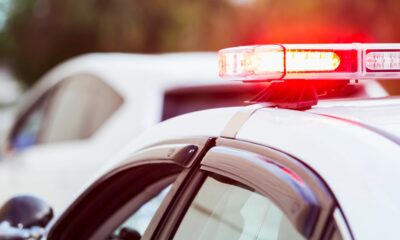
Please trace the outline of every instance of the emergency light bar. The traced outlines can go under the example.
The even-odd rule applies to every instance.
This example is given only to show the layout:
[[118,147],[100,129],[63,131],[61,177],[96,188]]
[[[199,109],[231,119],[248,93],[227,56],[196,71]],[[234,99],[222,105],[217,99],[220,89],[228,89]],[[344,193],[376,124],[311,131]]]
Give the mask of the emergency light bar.
[[364,44],[354,43],[352,44],[307,44],[259,45],[238,47],[223,49],[219,51],[219,75],[224,79],[246,81],[260,81],[300,79],[326,80],[343,79],[396,79],[400,78],[400,44]]

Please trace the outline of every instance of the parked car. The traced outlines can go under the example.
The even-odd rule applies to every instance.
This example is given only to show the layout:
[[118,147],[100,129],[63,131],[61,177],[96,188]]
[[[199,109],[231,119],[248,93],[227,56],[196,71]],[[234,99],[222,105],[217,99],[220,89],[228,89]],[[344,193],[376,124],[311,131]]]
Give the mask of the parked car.
[[[110,165],[74,202],[62,215],[49,223],[52,215],[51,208],[36,198],[20,197],[12,200],[6,205],[11,213],[20,206],[27,210],[36,208],[29,217],[5,217],[0,208],[0,218],[4,229],[15,229],[20,226],[18,233],[45,235],[47,239],[183,239],[273,239],[280,240],[313,239],[398,239],[397,225],[400,214],[400,191],[396,183],[400,181],[400,97],[322,100],[317,95],[335,92],[346,94],[359,83],[344,79],[338,80],[337,76],[361,79],[377,78],[382,79],[400,77],[400,68],[396,68],[400,54],[400,44],[354,45],[316,45],[286,45],[280,50],[268,45],[237,48],[221,51],[220,73],[223,78],[246,79],[251,78],[252,82],[272,80],[273,84],[269,85],[252,100],[258,103],[244,107],[227,107],[190,113],[167,120],[146,131],[117,155]],[[302,73],[305,79],[300,81],[291,77]],[[341,68],[353,64],[357,67]]]
[[222,82],[216,77],[217,69],[215,65],[217,58],[215,53],[191,53],[154,55],[114,54],[87,54],[61,64],[44,76],[34,88],[28,92],[20,108],[15,122],[6,141],[5,160],[0,162],[0,203],[14,195],[23,194],[36,194],[42,196],[58,209],[64,207],[85,182],[122,146],[145,129],[161,121],[183,113],[208,108],[243,104],[243,100],[257,91],[257,87],[242,86],[238,84],[230,84]]

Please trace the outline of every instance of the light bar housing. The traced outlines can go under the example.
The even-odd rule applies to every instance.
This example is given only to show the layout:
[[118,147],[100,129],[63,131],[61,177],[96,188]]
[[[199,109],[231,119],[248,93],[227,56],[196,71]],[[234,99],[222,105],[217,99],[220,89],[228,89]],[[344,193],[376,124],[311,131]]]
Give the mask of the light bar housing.
[[223,79],[245,81],[299,80],[300,79],[320,80],[351,79],[400,79],[400,44],[368,44],[352,43],[350,44],[279,44],[246,46],[223,49],[219,51],[219,74]]

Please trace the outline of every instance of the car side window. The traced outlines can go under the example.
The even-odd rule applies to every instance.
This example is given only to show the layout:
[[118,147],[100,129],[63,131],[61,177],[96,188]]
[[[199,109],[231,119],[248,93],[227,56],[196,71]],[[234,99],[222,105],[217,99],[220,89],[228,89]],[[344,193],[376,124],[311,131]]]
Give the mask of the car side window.
[[78,75],[65,80],[57,90],[52,105],[48,112],[48,116],[47,123],[42,132],[41,137],[42,142],[54,142],[70,140],[82,139],[90,137],[107,119],[122,103],[122,97],[117,94],[112,88],[97,78],[90,75]]
[[47,240],[55,239],[59,240],[74,239],[140,239],[149,227],[156,214],[169,192],[173,190],[176,185],[176,180],[183,169],[181,166],[171,163],[152,163],[146,164],[138,163],[138,165],[131,166],[127,168],[124,167],[99,180],[77,199],[75,203],[61,216],[50,231]]
[[126,219],[114,232],[112,237],[115,239],[120,239],[120,237],[129,234],[134,234],[137,236],[143,236],[145,231],[149,225],[151,220],[160,206],[162,202],[165,198],[167,194],[170,190],[172,186],[172,183],[166,187],[162,189],[160,193],[144,204],[137,210]]
[[50,91],[39,99],[17,123],[12,132],[11,137],[11,141],[10,143],[12,148],[17,150],[21,150],[26,148],[40,143],[40,132],[46,118],[46,113],[50,102],[52,98],[52,91]]
[[252,240],[256,239],[285,240],[289,240],[304,239],[291,223],[281,210],[268,198],[237,182],[224,177],[214,175],[207,177],[190,206],[178,228],[174,238],[179,240],[192,239],[202,240],[221,239],[229,239]]
[[87,138],[93,135],[96,131],[119,107],[123,101],[122,97],[113,89],[101,80],[91,75],[76,75],[64,80],[52,89],[51,89],[36,102],[18,122],[11,136],[11,147],[15,149],[20,150],[37,144],[82,139]]

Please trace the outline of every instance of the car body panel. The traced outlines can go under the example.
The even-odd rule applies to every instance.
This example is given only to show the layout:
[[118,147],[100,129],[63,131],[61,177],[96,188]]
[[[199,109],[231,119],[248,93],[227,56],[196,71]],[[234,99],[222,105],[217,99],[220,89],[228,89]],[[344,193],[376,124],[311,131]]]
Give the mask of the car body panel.
[[[271,108],[264,108],[255,111],[240,128],[235,139],[273,148],[288,154],[298,159],[321,177],[332,191],[356,239],[377,239],[385,235],[389,239],[395,239],[397,235],[396,225],[400,210],[398,203],[400,199],[397,183],[400,179],[400,162],[397,158],[400,154],[400,149],[398,144],[385,136],[364,126],[343,119],[320,115],[315,108],[308,112]],[[142,148],[156,144],[157,142],[192,136],[219,136],[228,122],[241,108],[224,108],[197,112],[177,117],[157,125],[138,138],[114,159],[114,165]],[[374,109],[373,105],[397,102],[397,100],[389,98],[371,102],[371,115]],[[343,105],[352,105],[350,101],[343,101]],[[369,105],[361,100],[358,104]],[[203,124],[208,123],[213,119],[212,124]]]
[[[400,162],[398,158],[400,151],[399,145],[377,133],[365,128],[342,120],[301,112],[277,109],[262,109],[253,114],[240,130],[237,135],[237,139],[273,147],[294,156],[302,161],[321,176],[333,192],[344,214],[347,219],[356,239],[377,239],[382,236],[396,236],[397,217],[400,213],[400,208],[397,204],[400,200],[400,193],[396,186],[400,176]],[[386,220],[383,228],[381,223],[382,219]]]
[[308,111],[313,113],[325,115],[344,119],[376,128],[385,133],[392,135],[400,140],[400,98],[394,97],[382,100],[375,99],[343,101],[334,102],[330,101],[322,102],[319,106]]
[[[321,101],[319,105],[307,112],[272,108],[261,108],[250,113],[236,128],[234,139],[269,147],[290,155],[298,159],[321,177],[331,189],[355,237],[361,239],[375,239],[385,236],[392,238],[397,236],[396,222],[400,212],[398,205],[400,194],[396,186],[400,178],[400,149],[397,143],[383,134],[357,122],[390,132],[397,127],[397,123],[383,123],[379,112],[382,106],[387,106],[385,112],[387,118],[397,113],[398,99],[390,99],[349,101]],[[120,165],[122,161],[129,165],[129,158],[141,149],[165,142],[181,139],[199,137],[220,137],[228,124],[242,108],[238,107],[216,109],[187,114],[168,120],[153,127],[134,140],[108,164],[104,164],[112,152],[112,148],[123,145],[131,135],[127,136],[116,131],[127,132],[126,127],[142,129],[150,127],[161,119],[162,93],[168,89],[172,89],[180,84],[189,86],[197,81],[186,77],[191,67],[200,65],[187,64],[187,60],[171,55],[180,59],[176,62],[181,67],[172,71],[171,79],[180,79],[168,84],[166,80],[160,80],[160,76],[165,76],[167,70],[171,70],[172,66],[167,58],[158,62],[143,60],[135,67],[142,68],[136,72],[143,78],[140,87],[135,87],[135,80],[127,79],[119,65],[109,62],[101,66],[79,63],[68,64],[92,66],[81,73],[92,74],[89,69],[103,71],[102,75],[111,77],[111,70],[106,70],[110,65],[122,81],[109,84],[122,93],[125,102],[119,110],[118,121],[118,128],[108,128],[107,123],[95,134],[102,134],[107,141],[105,145],[95,144],[97,140],[88,140],[82,145],[87,153],[74,153],[72,149],[76,143],[60,146],[70,161],[60,159],[61,155],[54,146],[42,146],[43,152],[38,149],[29,151],[37,151],[37,156],[42,162],[33,166],[38,172],[51,161],[61,171],[67,167],[55,163],[54,158],[76,168],[87,168],[86,164],[95,164],[102,169],[100,175]],[[74,67],[70,66],[60,72],[59,76],[54,72],[49,72],[47,83],[39,84],[29,97],[31,101],[39,96],[64,76],[68,76],[68,69]],[[3,171],[1,182],[11,182],[6,176],[6,164],[18,169],[25,168],[22,164],[27,160],[21,159],[19,163],[9,161],[0,167]],[[41,178],[35,178],[35,172],[25,175],[20,175],[20,182],[35,179],[32,183],[40,189],[44,183],[34,182]],[[94,152],[103,156],[105,161],[83,162]],[[142,63],[162,66],[153,74],[145,75],[149,71]],[[73,201],[75,193],[67,196],[64,202]],[[130,94],[128,90],[134,86],[139,95]],[[132,107],[124,113],[123,109],[128,107],[127,102],[132,102]],[[365,111],[356,111],[360,106],[365,106]],[[202,71],[208,74],[215,76],[214,71]],[[80,163],[72,162],[71,158],[77,158]],[[69,175],[61,178],[73,181]],[[384,227],[380,224],[383,218],[386,223]],[[54,151],[45,158],[44,153]],[[94,169],[87,172],[88,179]],[[97,181],[96,175],[89,183]],[[196,78],[200,76],[202,69],[197,73]],[[27,164],[25,174],[30,169]],[[131,61],[128,66],[135,65]]]

